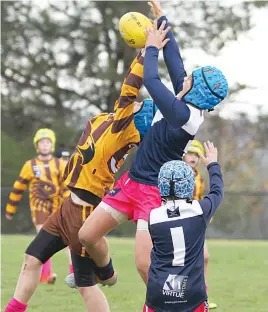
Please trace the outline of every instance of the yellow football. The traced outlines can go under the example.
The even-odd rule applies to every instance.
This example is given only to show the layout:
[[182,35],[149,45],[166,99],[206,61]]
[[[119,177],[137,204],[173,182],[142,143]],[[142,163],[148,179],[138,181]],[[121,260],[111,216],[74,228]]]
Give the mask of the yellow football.
[[124,14],[121,18],[119,22],[119,30],[121,35],[124,40],[130,47],[137,48],[144,48],[145,46],[147,36],[146,35],[146,28],[151,28],[152,24],[150,20],[144,15],[140,13],[136,12],[131,12]]

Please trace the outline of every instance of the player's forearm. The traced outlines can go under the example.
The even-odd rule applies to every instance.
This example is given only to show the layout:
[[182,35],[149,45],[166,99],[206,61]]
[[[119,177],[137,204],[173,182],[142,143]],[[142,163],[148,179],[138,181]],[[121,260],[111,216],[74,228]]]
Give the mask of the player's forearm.
[[[163,49],[164,60],[168,70],[170,78],[172,82],[175,94],[177,94],[182,90],[183,86],[184,76],[185,78],[186,74],[182,58],[180,52],[179,47],[176,41],[173,33],[171,29],[167,34],[166,37],[170,39]],[[157,23],[159,28],[161,24],[165,19],[167,22],[165,28],[169,27],[168,21],[166,17],[167,16],[162,16],[162,17],[158,19]]]
[[224,184],[220,165],[216,162],[215,162],[208,165],[209,178],[210,184],[210,190],[208,195],[213,197],[213,208],[216,209],[220,204],[223,199],[224,193]]
[[6,213],[11,214],[15,214],[17,209],[17,207],[13,205],[8,202],[7,206],[6,207]]
[[223,199],[224,191],[224,186],[223,179],[220,165],[216,162],[212,162],[214,163],[209,164],[207,168],[209,173],[210,186],[210,190],[208,194],[203,198],[205,199],[200,200],[199,203],[204,213],[205,218],[206,222],[209,222],[216,210],[219,206]]
[[135,64],[127,78],[122,87],[120,97],[118,102],[118,106],[116,111],[115,118],[116,120],[128,117],[133,114],[134,106],[134,102],[135,102],[143,83],[143,67],[144,57],[140,55],[138,62]]
[[[121,95],[122,93],[122,89],[124,85],[125,84],[128,77],[131,72],[136,64],[138,63],[141,56],[143,57],[144,56],[143,54],[143,50],[141,50],[135,58],[131,64],[127,73],[124,79],[121,90]],[[114,111],[116,111],[118,107],[119,101],[120,98],[115,102],[114,107]]]
[[146,50],[145,58],[144,63],[144,85],[153,99],[158,108],[170,125],[175,128],[179,128],[185,124],[189,120],[190,114],[189,109],[185,103],[177,99],[174,95],[161,81],[158,74],[158,56],[159,52],[157,48],[152,46],[148,46]]
[[14,214],[16,212],[16,208],[21,200],[23,194],[27,187],[28,182],[30,182],[27,179],[23,178],[20,176],[15,182],[11,191],[9,195],[8,204],[7,202],[6,212]]
[[141,50],[132,62],[130,66],[128,71],[124,80],[124,84],[127,79],[129,75],[133,70],[133,69],[135,66],[139,61],[141,57],[144,57],[143,50]]
[[11,192],[7,203],[6,209],[6,213],[13,214],[15,214],[16,213],[17,207],[19,203],[21,200],[22,195],[18,195],[13,192]]

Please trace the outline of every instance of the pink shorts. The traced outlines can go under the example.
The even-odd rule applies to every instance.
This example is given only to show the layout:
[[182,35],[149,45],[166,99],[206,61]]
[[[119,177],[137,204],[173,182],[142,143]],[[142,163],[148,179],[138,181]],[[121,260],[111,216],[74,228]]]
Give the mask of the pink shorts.
[[157,186],[152,186],[140,183],[137,182],[129,178],[128,172],[126,172],[116,183],[112,191],[111,191],[101,200],[105,203],[115,209],[128,215],[128,219],[136,221],[139,219],[144,219],[142,220],[148,221],[151,210],[152,210],[161,206],[161,199],[158,188]]
[[[207,301],[203,303],[200,306],[194,310],[193,312],[208,312],[209,310]],[[154,312],[154,310],[150,308],[145,305],[144,304],[143,312]]]

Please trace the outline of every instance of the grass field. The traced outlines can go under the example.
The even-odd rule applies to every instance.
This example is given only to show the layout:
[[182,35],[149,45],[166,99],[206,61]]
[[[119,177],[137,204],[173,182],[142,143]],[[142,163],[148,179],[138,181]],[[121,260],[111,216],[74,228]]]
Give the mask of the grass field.
[[[220,241],[212,240],[208,242],[210,254],[210,266],[209,293],[211,300],[218,304],[217,312],[268,312],[267,304],[268,288],[268,242],[258,241]],[[112,312],[141,312],[144,301],[145,288],[136,271],[134,263],[134,241],[130,239],[118,239],[110,238],[111,251],[115,267],[119,274],[119,280],[116,286],[104,289],[109,301]],[[53,259],[54,272],[58,274],[57,282],[54,286],[44,285],[40,286],[30,302],[28,311],[41,312],[76,312],[85,311],[82,301],[77,291],[69,289],[63,282],[68,272],[67,258],[64,252],[60,252]],[[12,296],[23,259],[23,252],[32,238],[31,236],[2,236],[2,310]]]

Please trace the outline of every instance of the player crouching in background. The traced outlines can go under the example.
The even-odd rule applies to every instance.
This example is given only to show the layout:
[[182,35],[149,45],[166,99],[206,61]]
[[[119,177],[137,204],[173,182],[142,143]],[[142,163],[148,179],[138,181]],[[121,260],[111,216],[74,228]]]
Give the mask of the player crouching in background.
[[200,156],[209,173],[210,183],[210,192],[201,200],[192,200],[194,191],[195,181],[194,173],[190,166],[182,161],[170,161],[166,163],[161,167],[158,178],[158,183],[160,194],[162,198],[162,206],[151,211],[149,221],[149,228],[150,234],[153,244],[153,248],[151,252],[151,263],[149,271],[149,279],[147,285],[146,304],[142,312],[152,312],[156,311],[161,312],[184,312],[188,311],[197,312],[204,312],[208,311],[207,297],[204,275],[204,255],[203,255],[205,236],[207,226],[216,209],[220,204],[223,198],[223,181],[220,166],[217,161],[217,150],[211,142],[205,143],[206,157]]

